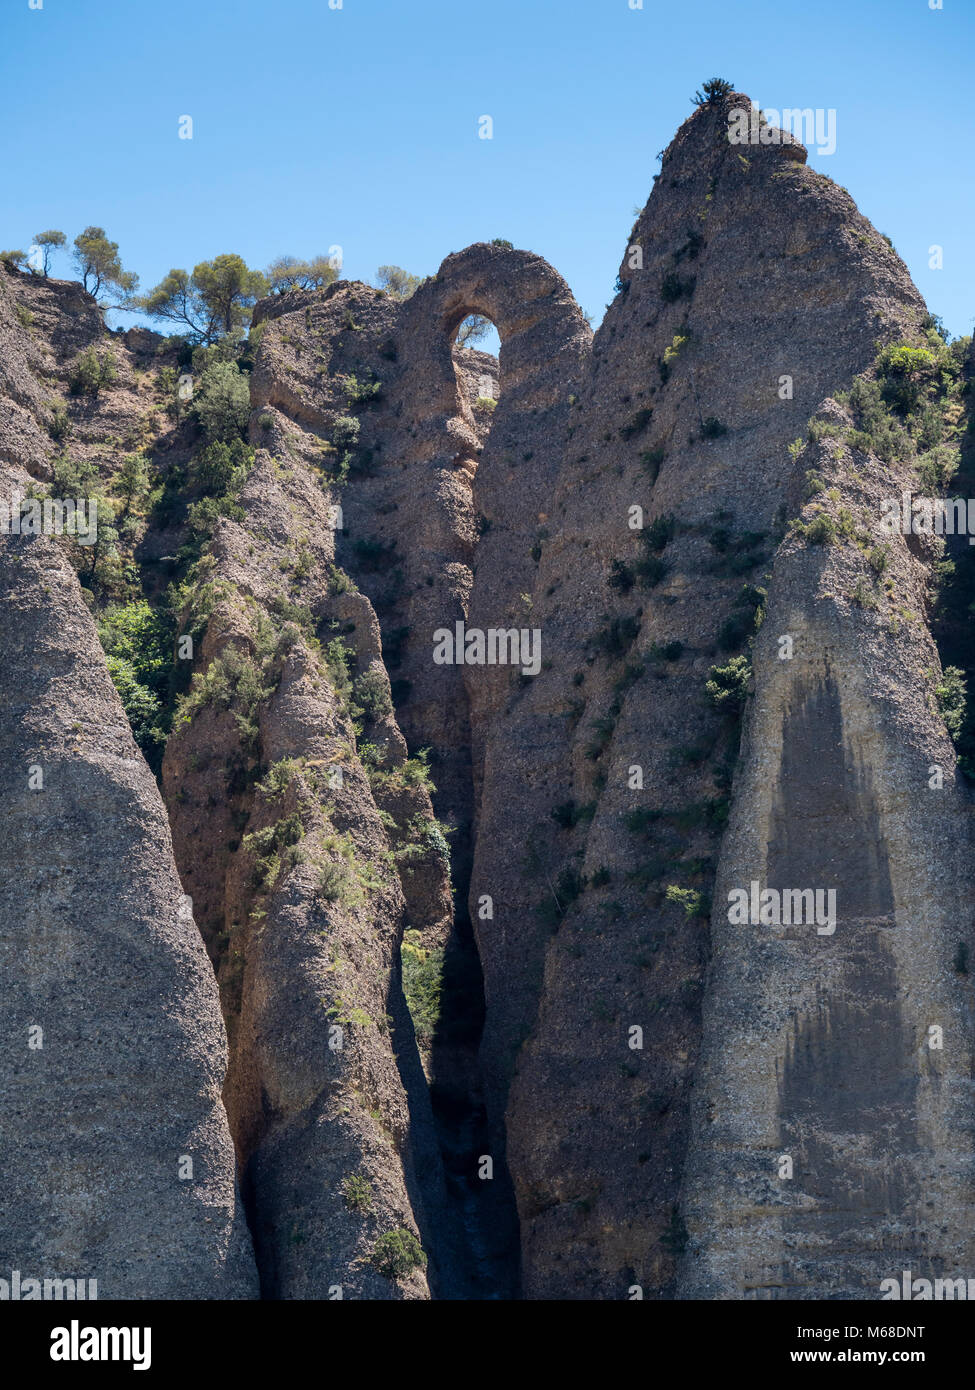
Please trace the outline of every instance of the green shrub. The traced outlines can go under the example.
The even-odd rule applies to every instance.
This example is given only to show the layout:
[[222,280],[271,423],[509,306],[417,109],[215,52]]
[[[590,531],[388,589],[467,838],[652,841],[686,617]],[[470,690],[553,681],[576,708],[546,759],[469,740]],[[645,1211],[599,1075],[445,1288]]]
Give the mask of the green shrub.
[[915,443],[903,425],[891,416],[884,398],[880,381],[861,377],[855,379],[849,393],[849,405],[853,414],[856,428],[848,433],[846,441],[850,447],[876,456],[889,463],[902,459],[913,458],[917,452]]
[[442,864],[449,867],[450,861],[450,849],[447,839],[447,834],[451,833],[450,829],[434,818],[423,821],[422,826],[422,839],[426,848],[435,852]]
[[956,666],[949,666],[944,669],[942,678],[935,690],[935,697],[947,730],[953,741],[957,741],[962,731],[965,719],[967,702],[967,689],[963,671]]
[[807,523],[796,528],[798,534],[802,535],[810,544],[831,544],[837,539],[838,533],[837,522],[828,514],[823,512],[817,514]]
[[361,428],[359,420],[351,416],[338,416],[333,423],[331,431],[331,442],[336,449],[341,451],[355,448],[358,443]]
[[849,596],[851,603],[865,610],[878,610],[879,602],[866,579],[860,576]]
[[187,509],[186,518],[188,528],[194,539],[193,543],[198,547],[213,535],[222,516],[240,522],[245,520],[245,511],[234,502],[232,497],[226,496],[221,498],[208,497],[190,505]]
[[346,906],[354,906],[362,899],[355,871],[344,858],[337,861],[327,861],[320,866],[317,882],[318,889],[322,897],[328,902],[340,902]]
[[682,334],[675,334],[669,346],[665,349],[662,360],[664,364],[671,366],[677,359],[684,348],[690,340],[690,333],[686,332]]
[[270,766],[263,782],[258,784],[258,789],[269,799],[275,799],[282,795],[292,783],[300,771],[301,764],[294,758],[283,758]]
[[413,1233],[407,1229],[401,1228],[381,1235],[375,1243],[371,1257],[372,1263],[379,1273],[390,1279],[396,1279],[408,1276],[414,1269],[426,1266],[427,1258]]
[[937,365],[935,355],[926,349],[914,347],[905,342],[894,346],[888,346],[881,351],[877,363],[878,374],[881,380],[883,398],[904,414],[910,413],[916,409],[934,381]]
[[254,857],[253,886],[259,891],[266,892],[274,885],[283,863],[297,863],[297,856],[285,852],[297,846],[304,837],[305,830],[299,813],[295,812],[264,829],[247,834],[242,841],[242,849]]
[[353,373],[345,378],[344,387],[347,403],[350,408],[366,404],[377,398],[381,394],[382,382],[374,377],[367,381],[358,379]]
[[430,748],[421,749],[415,756],[388,770],[382,769],[381,765],[386,757],[385,751],[372,744],[359,742],[359,757],[367,771],[371,783],[376,789],[387,787],[393,791],[408,787],[421,787],[432,794],[436,789],[429,770]]
[[160,699],[140,681],[132,664],[126,659],[110,655],[105,659],[108,669],[119,695],[134,737],[140,748],[147,757],[156,750],[156,746],[165,742],[165,731],[159,726],[162,707]]
[[371,1185],[367,1179],[358,1174],[352,1174],[345,1178],[342,1185],[342,1194],[346,1207],[350,1210],[368,1214],[372,1208],[372,1192]]
[[102,387],[112,384],[117,376],[117,364],[113,353],[107,349],[100,357],[93,346],[89,346],[80,353],[73,363],[69,377],[69,389],[72,394],[97,396]]
[[728,433],[727,426],[714,416],[705,418],[702,425],[702,438],[707,439],[716,439]]
[[352,699],[362,710],[369,721],[374,723],[382,720],[393,710],[387,680],[382,672],[372,666],[353,682]]
[[714,707],[724,712],[738,712],[744,705],[751,676],[751,667],[746,657],[742,655],[731,659],[725,667],[711,666],[705,686],[706,695]]
[[275,687],[273,680],[254,657],[234,646],[229,646],[211,662],[206,671],[195,675],[189,694],[180,699],[177,709],[180,720],[187,721],[204,705],[211,704],[220,709],[233,711],[238,730],[247,746],[254,746],[259,734],[254,718],[258,704],[270,696]]
[[710,905],[706,895],[694,890],[671,884],[666,887],[665,896],[666,901],[681,907],[687,917],[708,917],[710,910]]
[[350,673],[350,664],[353,657],[353,651],[341,637],[335,637],[325,644],[323,652],[326,665],[332,685],[340,701],[348,698],[352,690],[352,681]]
[[842,432],[842,426],[836,421],[813,418],[808,421],[807,431],[809,440],[814,443],[818,442],[825,438],[838,438]]
[[946,488],[958,469],[961,457],[959,449],[946,444],[940,444],[922,454],[917,461],[917,467],[922,485],[927,492],[936,493]]
[[197,453],[192,461],[191,470],[193,483],[209,496],[221,497],[238,492],[254,462],[255,454],[239,437],[228,441],[215,439],[205,444]]
[[732,651],[740,647],[753,628],[753,613],[738,612],[732,614],[723,624],[717,636],[717,645],[721,651]]
[[63,402],[57,401],[52,403],[47,423],[48,432],[54,441],[59,442],[69,437],[71,430],[71,424],[66,406]]
[[881,575],[887,567],[890,554],[889,546],[885,545],[881,545],[872,548],[867,558],[870,566],[876,575]]
[[69,377],[69,389],[73,395],[97,395],[101,384],[101,366],[97,353],[92,346],[81,352],[74,361]]
[[98,636],[106,654],[108,667],[128,718],[136,741],[153,770],[157,772],[169,723],[167,707],[174,673],[172,647],[175,635],[174,623],[168,613],[155,613],[144,599],[127,604],[114,604],[104,610],[98,621]]
[[417,1038],[423,1042],[432,1041],[440,1016],[444,961],[443,948],[424,947],[422,935],[417,929],[405,931],[401,947],[402,981],[403,989]]
[[202,371],[194,394],[193,409],[208,443],[216,441],[227,443],[243,438],[250,411],[249,377],[241,372],[234,361],[214,361]]

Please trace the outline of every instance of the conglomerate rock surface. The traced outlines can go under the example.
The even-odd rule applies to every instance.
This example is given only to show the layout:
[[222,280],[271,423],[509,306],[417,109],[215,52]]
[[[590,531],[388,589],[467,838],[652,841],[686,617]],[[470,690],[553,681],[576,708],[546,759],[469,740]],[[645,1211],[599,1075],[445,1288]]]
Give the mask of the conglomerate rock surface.
[[[7,1204],[0,1243],[21,1266],[76,1271],[125,1296],[254,1297],[279,1298],[869,1298],[904,1267],[925,1278],[964,1273],[972,1261],[970,924],[969,803],[938,696],[941,667],[932,617],[941,551],[879,526],[883,500],[919,485],[915,460],[864,434],[857,404],[884,348],[929,342],[926,309],[898,256],[795,140],[762,126],[759,144],[729,143],[729,116],[751,104],[735,92],[699,108],[677,132],[626,244],[614,299],[595,337],[560,275],[540,257],[496,241],[455,253],[405,302],[358,282],[268,297],[257,305],[241,367],[249,373],[251,468],[189,567],[184,480],[198,448],[191,416],[162,412],[158,383],[184,365],[176,347],[141,330],[109,336],[81,288],[4,270],[0,278],[0,463],[7,488],[50,487],[72,458],[115,490],[127,450],[148,456],[166,502],[145,515],[128,580],[159,606],[167,575],[180,578],[173,679],[182,690],[156,786],[129,733],[87,610],[99,601],[82,555],[78,578],[51,538],[3,540],[5,854],[0,948],[8,954],[3,1132],[39,1182]],[[831,922],[731,921],[728,902],[752,889],[836,894]],[[64,394],[73,359],[90,346],[115,354],[116,376],[92,399]],[[453,342],[469,314],[489,317],[502,339],[499,360]],[[44,767],[44,792],[27,789],[32,764]],[[475,645],[501,633],[493,664]],[[248,1225],[237,1200],[232,1134]]]

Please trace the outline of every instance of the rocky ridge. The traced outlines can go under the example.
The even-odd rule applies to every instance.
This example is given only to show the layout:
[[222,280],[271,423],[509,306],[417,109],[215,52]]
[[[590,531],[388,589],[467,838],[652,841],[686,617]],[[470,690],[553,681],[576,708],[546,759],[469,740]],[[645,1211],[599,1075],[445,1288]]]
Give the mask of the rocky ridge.
[[[15,1268],[64,1251],[131,1296],[256,1297],[281,1298],[624,1298],[865,1297],[904,1259],[937,1273],[968,1268],[971,1085],[965,896],[970,801],[944,721],[934,615],[941,550],[880,530],[880,501],[919,483],[913,444],[894,456],[861,417],[884,350],[906,343],[941,360],[922,301],[896,253],[794,141],[729,145],[728,115],[749,101],[736,93],[698,109],[678,131],[624,250],[616,296],[595,338],[559,274],[531,253],[481,243],[453,256],[405,303],[353,282],[258,304],[246,352],[253,465],[199,548],[188,548],[182,478],[193,475],[194,426],[160,405],[160,373],[179,369],[175,348],[141,331],[109,337],[81,288],[6,271],[0,278],[0,468],[5,486],[49,485],[84,464],[117,496],[126,450],[144,451],[167,498],[132,529],[130,585],[159,605],[167,577],[180,581],[175,636],[192,637],[157,789],[128,731],[88,612],[100,599],[49,539],[3,537],[0,548],[15,642],[3,707],[8,837],[30,872],[8,875],[4,898],[18,1039],[56,987],[68,1004],[65,1037],[120,1028],[129,1072],[93,1071],[102,1099],[81,1093],[77,1164],[52,1162],[58,1120],[26,1142],[51,1183],[1,1229]],[[148,1268],[136,1226],[98,1238],[97,1191],[81,1243],[49,1215],[89,1170],[107,1076],[132,1120],[126,1172],[165,1188],[173,1147],[206,1156],[156,1214],[162,1249],[185,1250]],[[836,889],[836,933],[728,923],[728,893],[755,880],[768,887]],[[437,633],[454,627],[538,631],[541,669],[434,662]],[[925,387],[932,417],[908,431],[960,442],[965,375],[946,361]],[[74,815],[70,851],[97,866],[99,895],[30,890],[50,874],[40,835],[62,854]],[[91,399],[66,392],[76,356],[92,345],[115,356],[116,376]],[[68,784],[46,825],[24,768],[64,754]],[[451,346],[468,313],[488,316],[502,337],[500,360]],[[14,1047],[9,1087],[31,1106],[30,1052]],[[145,1068],[165,1090],[171,1133],[153,1133],[158,1099]],[[23,953],[22,932],[53,930],[55,950]],[[139,981],[124,964],[137,940],[151,963]],[[99,949],[105,896],[115,905],[111,943]],[[145,1025],[141,1053],[126,1029],[146,1009]],[[56,1095],[76,1084],[57,1061]],[[232,1134],[250,1235],[236,1193]]]

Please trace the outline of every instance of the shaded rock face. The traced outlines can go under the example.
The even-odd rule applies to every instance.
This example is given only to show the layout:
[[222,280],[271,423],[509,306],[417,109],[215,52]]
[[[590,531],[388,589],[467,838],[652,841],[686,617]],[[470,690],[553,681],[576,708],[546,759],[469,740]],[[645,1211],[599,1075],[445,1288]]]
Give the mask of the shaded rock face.
[[[494,920],[477,924],[488,1006],[482,1061],[497,1116],[503,1111],[520,1215],[528,1296],[621,1297],[636,1283],[647,1296],[672,1296],[683,1235],[680,1198],[708,943],[706,924],[665,899],[665,887],[709,893],[735,751],[732,731],[708,706],[703,686],[744,582],[759,583],[802,484],[787,448],[824,397],[871,364],[877,336],[906,332],[922,306],[902,266],[836,187],[774,146],[747,149],[743,160],[724,138],[726,111],[706,108],[688,120],[665,155],[655,191],[633,230],[620,273],[623,286],[594,341],[591,367],[569,416],[550,539],[542,548],[532,614],[543,632],[543,669],[486,734],[485,772],[471,901],[493,896]],[[630,530],[633,506],[642,507],[643,532]],[[633,1026],[643,1028],[643,1049],[628,1046]],[[791,377],[791,398],[780,399],[781,377]],[[659,518],[657,541],[640,539]]]
[[[539,257],[480,244],[453,257],[401,307],[374,291],[336,284],[326,292],[258,306],[257,319],[265,324],[254,375],[254,409],[273,407],[301,430],[309,459],[315,458],[315,433],[327,440],[347,407],[341,381],[381,381],[379,394],[358,414],[360,456],[341,498],[342,525],[336,537],[336,559],[367,595],[381,625],[384,661],[392,678],[397,722],[411,751],[429,747],[437,813],[451,829],[451,858],[459,902],[446,948],[443,1015],[428,1064],[447,1174],[467,1235],[475,1289],[512,1293],[517,1234],[504,1173],[504,1144],[485,1132],[483,1086],[476,1054],[483,1008],[478,965],[464,904],[474,833],[479,735],[511,679],[511,671],[479,669],[473,682],[462,664],[434,664],[435,633],[463,621],[507,627],[517,622],[537,564],[531,554],[560,462],[558,447],[568,406],[565,384],[576,376],[592,335],[562,279]],[[488,423],[480,398],[497,393],[498,366],[484,354],[452,350],[452,339],[462,319],[475,311],[492,319],[502,336],[499,399]],[[308,347],[323,340],[329,374],[317,379]],[[499,1165],[495,1182],[482,1182],[475,1176],[483,1153]],[[483,613],[472,606],[472,562],[476,546]]]
[[[425,1085],[399,980],[399,946],[407,909],[384,826],[326,662],[293,624],[277,631],[254,740],[241,739],[238,708],[207,704],[169,741],[163,773],[184,884],[207,904],[206,930],[231,1034],[231,1063],[225,1095],[240,1159],[265,1298],[426,1297],[430,1294],[422,1266],[394,1281],[369,1262],[378,1237],[404,1229],[433,1249],[430,1224],[438,1227],[440,1259],[430,1272],[443,1282],[455,1277],[440,1166]],[[210,618],[201,656],[204,670],[236,648],[253,660],[275,597],[302,598],[325,632],[332,617],[356,650],[358,670],[378,670],[379,632],[369,603],[359,595],[328,596],[328,505],[295,451],[291,467],[281,474],[262,452],[242,498],[249,525],[225,524],[215,541],[214,581],[226,596]],[[440,945],[451,917],[445,864],[434,874],[418,872],[409,882],[412,926]],[[312,557],[299,595],[283,585],[277,561],[297,522]],[[391,763],[402,763],[406,748],[393,720],[374,721],[369,736]],[[272,870],[262,865],[281,826],[293,827]],[[430,816],[429,799],[420,792],[410,798],[409,813]],[[215,785],[227,814],[214,820],[211,807]],[[275,789],[258,773],[287,767]],[[328,868],[333,891],[323,892],[321,879]]]
[[33,1278],[95,1279],[99,1298],[225,1299],[257,1297],[257,1275],[236,1183],[234,1155],[220,1094],[226,1059],[226,1041],[211,970],[176,873],[166,817],[158,790],[133,740],[73,572],[55,544],[47,539],[4,537],[0,545],[0,604],[3,610],[4,658],[0,666],[0,768],[4,854],[0,870],[0,982],[4,1035],[3,1122],[6,1177],[0,1211],[0,1262]]
[[[954,751],[928,692],[938,656],[926,627],[903,630],[849,600],[858,564],[837,547],[803,548],[790,538],[779,552],[770,587],[768,615],[754,649],[755,693],[747,718],[731,813],[716,880],[713,940],[693,1129],[682,1195],[689,1238],[679,1285],[682,1296],[713,1298],[880,1298],[883,1282],[910,1268],[915,1278],[956,1277],[971,1264],[971,1068],[970,989],[958,955],[971,949],[971,926],[958,906],[970,896],[969,799],[956,780]],[[842,502],[890,549],[890,580],[915,613],[924,613],[930,574],[904,541],[877,529],[881,497],[910,484],[907,467],[874,460],[838,484]],[[836,889],[835,926],[731,924],[728,893],[755,880],[762,887]],[[819,466],[836,474],[837,463],[821,445]],[[781,660],[781,636],[792,637],[793,656]]]
[[[195,685],[167,744],[161,779],[173,844],[150,778],[128,737],[74,579],[49,544],[10,543],[9,604],[32,614],[17,658],[37,700],[14,708],[10,807],[30,798],[18,769],[34,743],[67,738],[79,836],[115,895],[111,974],[128,980],[127,940],[160,942],[160,972],[145,979],[150,1034],[179,1057],[149,1089],[113,1074],[123,1097],[175,1087],[153,1179],[165,1188],[169,1149],[187,1126],[206,1155],[205,1237],[189,1201],[159,1226],[190,1225],[166,1288],[183,1289],[213,1259],[233,1297],[255,1293],[224,1123],[235,1143],[263,1298],[629,1298],[870,1298],[904,1267],[925,1278],[970,1270],[972,1067],[967,981],[970,804],[934,693],[940,661],[929,629],[934,551],[879,532],[880,501],[913,484],[909,468],[841,447],[854,421],[843,395],[885,342],[916,338],[925,308],[897,255],[793,141],[731,146],[728,117],[749,102],[736,93],[696,111],[676,134],[623,254],[617,295],[595,339],[560,275],[536,255],[481,243],[453,256],[403,304],[360,283],[275,296],[257,305],[249,355],[254,467],[197,566],[179,628],[196,632]],[[4,271],[0,276],[0,459],[20,482],[52,476],[51,396],[70,356],[103,336],[90,300]],[[162,426],[150,404],[155,340],[136,332],[114,337],[119,381],[97,401],[73,405],[73,450],[112,476],[111,437],[155,438],[156,458],[185,463],[194,441]],[[456,626],[539,634],[538,666],[435,661],[438,640]],[[820,901],[830,916],[798,925],[730,920],[732,896],[755,885]],[[811,465],[856,543],[816,546],[794,528]],[[67,737],[80,691],[74,648],[45,629],[48,554],[57,565],[57,600],[101,706]],[[222,1038],[205,959],[188,923],[159,928],[179,873],[216,975],[230,1057],[221,1109]],[[119,1239],[84,1228],[99,1278],[144,1238],[134,1216]],[[715,670],[751,652],[742,720],[714,695]],[[496,324],[501,357],[456,348],[456,327],[473,312]],[[29,1229],[67,1251],[81,1226],[36,1199]],[[437,973],[439,1019],[424,1017],[403,965]],[[883,545],[891,596],[862,602],[867,555]],[[147,566],[180,548],[179,526],[149,528],[139,552]],[[77,996],[98,1027],[116,1025],[99,975]],[[13,831],[39,883],[50,878],[25,811]],[[50,1167],[50,1189],[79,1190],[89,1158]],[[36,968],[59,983],[75,948],[67,933]],[[11,877],[9,940],[34,919]],[[91,766],[115,797],[89,822]],[[86,1155],[104,1136],[87,1120],[71,1133]],[[37,1011],[16,997],[16,1029]],[[803,444],[812,415],[830,427]]]
[[41,281],[4,267],[0,272],[0,466],[26,470],[36,478],[49,478],[52,443],[48,430],[54,378],[60,364],[104,334],[101,316],[93,299],[78,285]]

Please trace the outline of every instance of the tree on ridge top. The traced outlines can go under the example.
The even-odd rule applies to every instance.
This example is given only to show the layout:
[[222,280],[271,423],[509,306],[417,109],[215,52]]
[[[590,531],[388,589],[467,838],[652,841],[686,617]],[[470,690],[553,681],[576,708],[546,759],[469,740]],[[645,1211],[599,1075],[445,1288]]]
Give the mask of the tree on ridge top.
[[251,270],[239,255],[226,253],[195,265],[192,275],[183,269],[174,268],[150,293],[139,300],[137,305],[151,317],[167,319],[184,325],[196,341],[210,345],[217,339],[235,334],[239,337],[249,321],[254,302],[267,291],[267,281],[261,271]]
[[130,300],[138,285],[138,275],[123,269],[119,255],[118,243],[110,241],[104,229],[96,226],[88,226],[74,240],[73,260],[82,277],[83,287],[97,299],[103,288],[112,287],[120,292],[122,302]]
[[732,84],[719,77],[703,83],[703,91],[697,91],[692,99],[693,103],[699,107],[706,105],[715,105],[723,98],[731,94],[734,89]]

